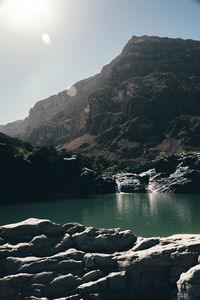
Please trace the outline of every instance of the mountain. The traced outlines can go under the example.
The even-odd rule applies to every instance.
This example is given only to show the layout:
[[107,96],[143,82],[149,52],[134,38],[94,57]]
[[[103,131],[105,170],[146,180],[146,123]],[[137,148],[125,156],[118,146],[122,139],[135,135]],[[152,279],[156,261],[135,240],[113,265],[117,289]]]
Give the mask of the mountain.
[[12,123],[0,127],[1,131],[9,135],[18,137],[37,145],[52,145],[89,156],[103,156],[108,159],[119,160],[144,161],[159,158],[167,154],[176,154],[184,152],[200,150],[200,41],[145,36],[139,37],[133,36],[124,48],[119,56],[103,68],[101,72],[95,76],[81,81],[75,84],[72,92],[68,90],[36,103],[25,120]]

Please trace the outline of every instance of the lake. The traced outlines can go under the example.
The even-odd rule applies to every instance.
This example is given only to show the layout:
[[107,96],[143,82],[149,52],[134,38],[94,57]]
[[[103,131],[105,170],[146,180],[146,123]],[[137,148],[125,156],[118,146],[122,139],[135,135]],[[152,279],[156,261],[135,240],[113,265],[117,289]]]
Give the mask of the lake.
[[124,229],[129,229],[138,234],[146,237],[155,236],[166,236],[177,233],[200,233],[200,195],[182,194],[172,194],[151,193],[147,194],[117,194],[93,195],[87,198],[64,199],[47,202],[38,202],[2,205],[0,212],[0,225],[18,222],[30,217],[50,219],[57,223],[63,224],[69,222],[79,222],[85,225],[90,226],[110,228],[117,227]]

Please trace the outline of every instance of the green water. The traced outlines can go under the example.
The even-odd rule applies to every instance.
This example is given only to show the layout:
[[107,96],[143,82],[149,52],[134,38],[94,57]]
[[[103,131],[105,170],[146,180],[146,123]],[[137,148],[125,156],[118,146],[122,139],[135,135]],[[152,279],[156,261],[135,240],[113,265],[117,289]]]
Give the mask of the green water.
[[59,200],[48,202],[38,202],[26,204],[2,205],[0,212],[0,225],[18,222],[31,217],[52,219],[55,222],[62,224],[69,222],[79,222],[88,226],[103,227],[107,228],[120,227],[123,229],[130,229],[138,235],[147,237],[152,236],[165,236],[177,233],[200,233],[200,195],[193,195],[187,194],[183,195],[167,194],[158,194],[153,193],[149,194],[124,194],[96,195],[88,198]]

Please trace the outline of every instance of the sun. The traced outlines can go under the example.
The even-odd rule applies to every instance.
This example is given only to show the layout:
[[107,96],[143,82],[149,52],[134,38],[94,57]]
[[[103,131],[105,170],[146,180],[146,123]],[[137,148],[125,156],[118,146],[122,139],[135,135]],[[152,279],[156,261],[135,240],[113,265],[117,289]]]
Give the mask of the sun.
[[12,18],[18,20],[18,21],[28,19],[33,17],[37,15],[37,14],[43,7],[43,1],[39,0],[9,0],[7,3],[9,10],[10,8],[10,13],[12,16]]
[[45,14],[48,14],[47,0],[3,0],[1,5],[0,8],[3,17],[6,24],[12,26],[16,28],[23,27],[23,28],[37,25],[41,22],[42,18],[45,19]]

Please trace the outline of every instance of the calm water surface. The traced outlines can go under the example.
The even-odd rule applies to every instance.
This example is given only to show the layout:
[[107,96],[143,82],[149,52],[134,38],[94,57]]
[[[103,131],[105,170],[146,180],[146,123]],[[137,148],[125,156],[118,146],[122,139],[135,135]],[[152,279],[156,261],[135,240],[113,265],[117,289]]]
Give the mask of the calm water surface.
[[88,226],[103,227],[107,228],[120,227],[123,229],[130,229],[138,235],[147,237],[152,236],[165,236],[177,233],[200,233],[200,195],[192,195],[188,194],[182,195],[152,193],[150,194],[124,194],[96,195],[88,198],[74,199],[65,199],[48,202],[38,202],[26,204],[2,205],[0,212],[0,225],[18,222],[30,217],[51,219],[55,222],[62,224],[69,222],[79,222]]

